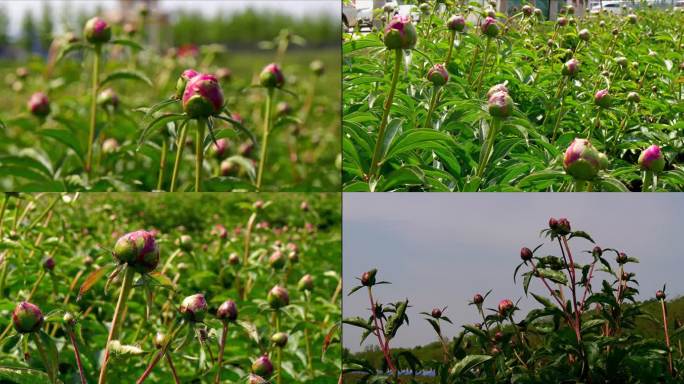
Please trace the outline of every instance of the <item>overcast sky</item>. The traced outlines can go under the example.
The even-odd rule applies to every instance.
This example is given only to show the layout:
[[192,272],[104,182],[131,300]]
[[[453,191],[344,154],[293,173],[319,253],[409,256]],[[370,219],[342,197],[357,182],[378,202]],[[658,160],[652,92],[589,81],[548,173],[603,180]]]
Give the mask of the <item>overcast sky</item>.
[[[423,193],[372,194],[366,193],[345,193],[343,203],[343,271],[345,290],[343,313],[345,317],[357,316],[368,317],[369,298],[363,290],[351,296],[345,296],[352,287],[358,285],[356,278],[368,269],[379,268],[378,279],[391,281],[392,285],[379,285],[373,290],[382,303],[394,302],[408,298],[412,306],[409,310],[410,326],[402,327],[392,345],[410,347],[436,341],[434,331],[418,312],[428,312],[434,307],[449,306],[446,313],[456,326],[445,325],[445,335],[450,338],[458,333],[462,324],[478,322],[479,318],[474,307],[466,305],[474,294],[493,290],[484,307],[494,308],[502,298],[521,299],[522,314],[537,305],[533,298],[525,298],[521,284],[513,285],[512,274],[519,261],[519,251],[522,246],[535,247],[543,242],[538,232],[546,227],[549,217],[568,217],[573,228],[585,230],[603,247],[614,247],[641,259],[641,264],[630,264],[628,270],[636,272],[641,292],[640,299],[652,298],[656,290],[666,283],[670,298],[684,294],[684,281],[682,277],[682,229],[684,225],[684,194],[645,194],[479,193],[475,194]],[[355,351],[361,349],[358,328],[344,325],[344,346]],[[570,244],[574,254],[593,248],[587,241],[573,239]],[[557,244],[541,248],[540,253],[559,255]],[[544,286],[534,281],[529,288],[536,293],[544,293]],[[589,256],[584,253],[580,261],[587,261]]]
[[[201,0],[160,0],[160,8],[167,11],[171,11],[180,9],[187,10],[199,10],[205,14],[210,15],[221,10],[225,12],[241,10],[249,7],[257,9],[267,9],[276,10],[292,14],[296,16],[311,16],[323,14],[335,17],[340,15],[340,0]],[[55,20],[59,20],[60,13],[64,8],[66,2],[70,9],[82,9],[93,11],[98,7],[104,9],[119,8],[119,0],[0,0],[0,7],[4,8],[10,16],[10,34],[16,36],[19,32],[21,19],[26,11],[31,10],[35,16],[41,16],[44,3],[49,3],[55,16]]]

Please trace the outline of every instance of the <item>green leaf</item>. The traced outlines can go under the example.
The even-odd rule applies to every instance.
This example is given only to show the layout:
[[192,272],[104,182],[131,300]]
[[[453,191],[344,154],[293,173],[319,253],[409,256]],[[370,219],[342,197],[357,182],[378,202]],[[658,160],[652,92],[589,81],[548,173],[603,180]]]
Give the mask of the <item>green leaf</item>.
[[142,82],[146,84],[151,87],[153,86],[152,81],[143,73],[139,71],[131,70],[116,70],[108,75],[100,82],[99,87],[102,88],[106,84],[113,81],[120,80],[133,80]]
[[139,138],[138,142],[138,146],[142,145],[142,144],[151,131],[156,127],[162,127],[169,123],[176,121],[183,120],[188,120],[188,116],[184,114],[167,114],[159,117],[154,120],[147,125],[143,130]]
[[55,128],[53,129],[42,129],[37,132],[42,136],[49,137],[54,139],[63,144],[74,151],[78,155],[79,159],[83,162],[84,156],[84,151],[80,144],[80,140],[70,130],[62,128]]
[[413,129],[404,132],[396,138],[389,148],[386,157],[381,161],[385,162],[401,154],[418,149],[426,150],[435,149],[443,149],[455,144],[452,139],[448,134],[430,129]]
[[61,49],[56,58],[55,62],[59,62],[60,61],[68,54],[75,51],[82,49],[91,49],[91,46],[87,45],[88,44],[77,42],[73,42],[75,43],[70,43],[66,45]]
[[97,283],[104,275],[108,270],[108,266],[104,266],[90,273],[86,278],[81,286],[77,297],[77,301],[88,291],[92,288],[93,285]]
[[466,373],[472,369],[492,359],[492,356],[486,355],[468,355],[460,361],[453,366],[450,370],[450,374],[454,376],[458,377]]
[[56,381],[58,370],[59,359],[58,352],[55,342],[48,334],[41,330],[36,333],[32,333],[31,335],[39,350],[40,355],[46,368],[48,375],[53,382]]
[[29,368],[19,367],[0,366],[0,379],[6,380],[15,384],[51,384],[50,378],[47,373],[37,370]]
[[580,237],[585,239],[595,244],[595,242],[591,237],[590,235],[583,231],[573,231],[569,237],[569,239],[573,238],[574,237]]
[[135,50],[143,50],[143,46],[142,46],[138,43],[132,40],[128,39],[118,38],[120,39],[114,39],[109,42],[111,44],[126,46],[127,46],[134,49]]

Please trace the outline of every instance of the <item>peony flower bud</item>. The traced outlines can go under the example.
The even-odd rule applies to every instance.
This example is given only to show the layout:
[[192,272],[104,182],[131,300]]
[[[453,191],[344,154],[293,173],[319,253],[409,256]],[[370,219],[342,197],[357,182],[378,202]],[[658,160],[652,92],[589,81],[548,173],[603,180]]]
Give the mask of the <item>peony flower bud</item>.
[[223,67],[216,70],[215,74],[218,80],[224,82],[230,82],[232,78],[232,71],[228,68]]
[[600,159],[600,152],[596,150],[588,140],[584,139],[576,138],[567,149],[565,153],[563,164],[566,173],[579,180],[590,180],[594,178],[602,167],[602,162],[606,162]]
[[510,313],[514,308],[514,304],[511,300],[507,299],[505,299],[499,302],[498,309],[499,315],[502,317],[506,317],[510,315]]
[[237,306],[235,302],[231,300],[227,300],[220,305],[217,311],[217,318],[222,321],[231,322],[236,322],[238,315],[238,311]]
[[640,97],[638,93],[636,92],[629,92],[627,96],[627,100],[630,102],[635,103],[639,103],[640,101]]
[[193,322],[201,322],[205,318],[207,311],[208,307],[207,303],[203,294],[195,294],[185,298],[182,302],[179,310],[181,314],[187,320]]
[[119,238],[115,244],[112,254],[119,263],[125,263],[142,273],[152,271],[157,267],[159,260],[159,249],[152,233],[144,230],[134,231]]
[[215,157],[220,159],[223,158],[230,145],[230,143],[227,138],[223,138],[216,140],[217,141],[212,144],[212,153]]
[[419,9],[423,15],[429,15],[431,10],[431,8],[429,4],[425,3],[421,3],[419,6]]
[[30,98],[27,104],[29,112],[37,117],[45,118],[49,114],[51,109],[49,100],[46,94],[42,92],[38,92],[33,94]]
[[312,291],[314,286],[314,283],[313,278],[310,274],[306,274],[299,280],[298,285],[298,289],[301,291]]
[[279,309],[288,305],[289,305],[289,296],[288,291],[284,288],[280,286],[276,285],[269,291],[267,296],[267,300],[269,304],[272,309]]
[[238,265],[240,262],[240,258],[238,254],[236,253],[232,253],[229,257],[228,261],[230,265]]
[[265,379],[260,376],[253,374],[249,374],[247,381],[247,384],[268,384],[268,383]]
[[118,96],[114,90],[110,88],[108,88],[99,93],[97,99],[97,103],[105,108],[109,108],[116,109],[119,104],[119,100]]
[[591,35],[588,29],[583,29],[579,31],[578,35],[581,40],[585,41],[585,42],[590,40],[590,37]]
[[568,14],[573,15],[575,13],[575,9],[574,6],[570,5],[568,7],[567,5],[566,11]]
[[628,16],[627,14],[627,19],[630,24],[637,24],[638,18],[636,14],[629,14]]
[[111,38],[111,27],[105,21],[98,17],[94,17],[87,21],[85,25],[83,33],[87,41],[93,44],[98,45],[108,42]]
[[226,159],[221,162],[220,167],[220,172],[222,176],[228,176],[234,173],[237,169],[236,165],[233,161]]
[[265,378],[269,378],[273,372],[273,366],[271,362],[266,354],[265,354],[254,361],[251,367],[252,372],[257,375]]
[[278,270],[282,269],[285,265],[286,261],[286,259],[281,251],[277,250],[269,257],[269,266],[274,269]]
[[608,89],[601,89],[596,92],[594,96],[594,103],[598,106],[602,108],[610,108],[612,100],[611,96]]
[[18,78],[20,79],[24,79],[28,77],[29,73],[28,69],[25,67],[18,67],[15,72]]
[[276,115],[279,116],[286,116],[291,114],[292,112],[292,108],[289,103],[288,103],[284,101],[280,101],[276,106]]
[[215,76],[206,74],[199,74],[188,80],[182,99],[183,111],[193,118],[205,118],[216,115],[220,113],[224,103],[224,98],[222,89]]
[[565,27],[568,23],[568,19],[562,16],[557,19],[557,25],[560,27]]
[[481,25],[481,30],[484,35],[494,38],[495,37],[499,34],[499,27],[497,24],[497,20],[490,16],[487,16]]
[[573,58],[564,63],[562,70],[562,74],[565,76],[573,77],[578,73],[579,69],[579,62],[574,58]]
[[325,71],[325,67],[324,63],[320,60],[315,60],[310,63],[310,68],[313,73],[317,76],[319,76],[319,77],[323,75]]
[[274,63],[270,63],[262,71],[260,75],[260,83],[263,87],[271,89],[272,88],[282,88],[285,82],[285,78],[279,65]]
[[113,153],[117,151],[119,147],[119,144],[117,140],[113,138],[108,138],[103,142],[102,147],[102,151],[105,153]]
[[657,300],[664,300],[666,299],[666,295],[664,291],[660,290],[657,290],[656,292],[656,296]]
[[434,308],[431,313],[431,316],[436,319],[437,319],[441,318],[442,314],[442,310],[438,308]]
[[199,74],[198,72],[192,69],[186,69],[177,80],[176,89],[176,95],[175,95],[177,99],[181,99],[185,91],[188,81],[193,78]]
[[537,8],[535,8],[534,11],[535,16],[539,18],[542,18],[543,17],[543,13],[541,9]]
[[619,252],[617,256],[616,257],[616,262],[621,265],[627,263],[628,259],[628,256],[623,252]]
[[432,82],[435,87],[440,87],[447,83],[449,78],[449,74],[443,64],[435,64],[429,71],[427,75],[427,79]]
[[477,293],[479,294],[475,294],[473,298],[473,303],[477,305],[481,305],[484,301],[484,297],[481,294]]
[[404,16],[396,15],[392,19],[387,25],[384,31],[384,44],[389,49],[411,49],[417,44],[417,33],[415,28],[410,19],[410,18]]
[[68,327],[73,327],[76,323],[76,319],[72,313],[68,312],[66,312],[63,316],[62,320],[64,324]]
[[520,252],[520,256],[523,261],[528,261],[532,259],[533,255],[532,251],[528,248],[527,247],[523,247]]
[[192,237],[188,235],[182,235],[176,240],[175,244],[182,250],[186,252],[190,252],[193,250],[193,246]]
[[602,256],[602,250],[599,246],[595,246],[592,251],[592,256],[594,257],[598,257]]
[[522,11],[524,15],[528,17],[532,15],[534,11],[534,8],[531,6],[526,4],[522,7]]
[[638,163],[642,170],[651,171],[655,173],[659,173],[663,171],[665,166],[665,160],[660,149],[661,148],[657,145],[654,144],[643,150],[638,159]]
[[132,23],[129,22],[124,24],[123,29],[124,33],[130,37],[132,37],[136,34],[138,30],[136,26]]
[[498,92],[502,92],[509,93],[508,89],[504,83],[500,83],[493,86],[489,89],[486,95],[486,98],[489,99],[494,93]]
[[14,327],[19,333],[32,333],[37,331],[42,327],[44,320],[43,315],[39,307],[31,303],[25,301],[16,305],[15,309],[12,313],[12,319]]
[[503,91],[499,91],[492,94],[488,99],[488,110],[491,116],[498,119],[504,119],[510,116],[512,112],[513,108],[513,101],[509,94]]
[[272,335],[271,340],[272,343],[279,348],[281,348],[285,347],[288,341],[288,335],[283,332],[279,332]]
[[628,64],[628,60],[627,58],[623,56],[620,56],[615,58],[615,62],[620,66],[622,67],[626,67]]
[[454,31],[461,32],[464,30],[466,22],[464,17],[461,15],[453,15],[448,19],[447,24],[447,28],[450,30]]
[[166,344],[167,340],[167,338],[165,334],[161,332],[157,332],[153,340],[153,344],[155,348],[160,349]]
[[43,264],[42,264],[45,271],[50,272],[54,270],[56,264],[54,258],[52,257],[47,257],[43,260]]
[[376,281],[376,277],[377,269],[373,269],[371,270],[363,273],[361,278],[361,282],[363,286],[370,286],[368,287],[375,285]]

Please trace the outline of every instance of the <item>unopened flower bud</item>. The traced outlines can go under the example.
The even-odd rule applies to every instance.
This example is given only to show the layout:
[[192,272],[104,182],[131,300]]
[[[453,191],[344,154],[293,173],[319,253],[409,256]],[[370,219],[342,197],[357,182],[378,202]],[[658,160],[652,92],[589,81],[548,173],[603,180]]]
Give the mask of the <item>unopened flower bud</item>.
[[597,257],[603,256],[602,255],[602,250],[599,246],[595,246],[592,251],[592,256]]
[[523,14],[528,17],[532,15],[534,11],[534,9],[532,6],[525,4],[527,5],[523,5],[522,10]]
[[481,294],[477,293],[479,294],[475,294],[473,298],[473,304],[480,305],[484,302],[484,298]]
[[251,367],[252,372],[255,374],[265,378],[269,378],[273,372],[273,366],[270,360],[266,354],[254,361]]
[[272,335],[271,340],[272,343],[279,348],[281,348],[285,347],[288,341],[288,335],[283,332],[279,332]]
[[312,291],[314,286],[314,283],[313,278],[310,274],[306,274],[299,280],[298,285],[298,289],[301,291]]
[[153,345],[154,343],[155,348],[159,349],[163,348],[167,341],[167,338],[165,334],[161,332],[157,332],[153,340]]
[[514,305],[512,301],[508,299],[505,299],[499,302],[498,309],[499,315],[502,317],[506,317],[510,315],[510,312],[514,309]]
[[432,82],[435,87],[440,87],[447,83],[449,78],[449,74],[443,64],[436,64],[428,71],[427,78],[430,82]]
[[187,83],[182,98],[183,111],[193,118],[206,118],[210,116],[218,115],[223,107],[224,101],[224,97],[222,89],[218,81],[215,76],[206,74],[199,74],[190,79]]
[[66,312],[63,316],[62,320],[64,324],[68,327],[73,327],[76,323],[76,319],[72,313],[68,312]]
[[376,281],[376,277],[377,269],[373,269],[363,273],[361,278],[361,282],[363,286],[370,286],[368,287],[375,285]]
[[325,71],[325,67],[324,63],[320,60],[315,60],[310,63],[310,68],[315,75],[319,77],[323,75]]
[[639,103],[640,101],[640,97],[638,93],[636,92],[629,92],[627,96],[627,100],[630,102],[635,103]]
[[434,308],[431,312],[431,316],[436,319],[438,319],[442,317],[442,310],[438,308]]
[[582,29],[578,34],[579,38],[584,41],[589,41],[591,35],[588,29]]
[[602,162],[600,158],[600,153],[588,140],[584,139],[576,138],[570,145],[565,152],[563,164],[566,173],[579,180],[590,180],[594,178],[602,167]]
[[666,295],[664,291],[660,290],[657,290],[656,293],[656,298],[659,300],[664,300],[666,299]]
[[637,24],[638,19],[636,14],[629,14],[628,16],[627,14],[627,19],[630,24]]
[[559,17],[557,20],[557,25],[561,27],[563,27],[567,25],[568,23],[568,19],[564,17]]
[[218,80],[224,82],[230,82],[232,78],[232,71],[228,68],[223,67],[218,69],[214,72]]
[[182,250],[186,252],[191,252],[193,249],[193,244],[192,237],[188,235],[181,235],[176,241],[176,245]]
[[49,114],[51,109],[49,100],[46,94],[42,92],[38,92],[33,94],[30,98],[27,104],[29,112],[37,117],[45,118]]
[[159,249],[152,233],[144,230],[140,230],[123,235],[117,240],[112,253],[115,259],[120,263],[129,263],[127,264],[140,272],[149,272],[153,270],[157,267],[159,260]]
[[39,307],[31,303],[25,301],[18,304],[17,305],[12,313],[12,319],[14,327],[19,333],[32,333],[38,331],[41,327],[43,325],[44,319],[42,312]]
[[208,306],[203,294],[195,294],[185,298],[182,302],[179,310],[181,314],[187,320],[193,322],[201,322],[205,317],[207,312]]
[[454,31],[461,32],[464,30],[466,22],[464,17],[461,15],[454,15],[449,18],[447,22],[447,28],[450,30]]
[[573,58],[564,63],[562,70],[562,73],[564,76],[573,77],[578,73],[579,69],[579,62],[574,58]]
[[229,256],[228,261],[230,265],[238,265],[240,262],[240,258],[238,254],[237,253],[233,253]]
[[111,38],[111,27],[105,21],[98,17],[94,17],[87,21],[84,28],[84,35],[87,41],[93,44],[99,45],[108,42]]
[[44,270],[50,272],[54,270],[55,266],[55,261],[53,257],[46,257],[43,261],[43,266]]
[[235,302],[231,300],[227,300],[220,305],[217,311],[217,318],[220,320],[230,322],[235,322],[238,317],[238,311],[237,306]]
[[489,37],[493,38],[499,35],[499,27],[497,23],[496,19],[490,16],[487,16],[481,25],[481,30],[483,34]]
[[186,69],[177,80],[176,89],[176,98],[181,99],[185,91],[188,81],[193,78],[199,74],[198,72],[192,69]]
[[528,248],[527,247],[523,247],[520,252],[520,256],[523,261],[528,261],[532,259],[533,255],[532,251]]
[[643,150],[639,157],[638,162],[639,166],[644,170],[650,171],[655,173],[659,173],[663,171],[665,166],[665,160],[663,156],[659,146],[654,144]]
[[269,263],[270,267],[276,270],[280,270],[281,269],[285,266],[286,260],[286,259],[281,251],[277,250],[269,257]]
[[594,96],[594,103],[598,106],[602,108],[610,108],[612,102],[612,98],[610,94],[608,89],[601,89],[596,92]]
[[285,79],[282,71],[279,65],[274,63],[270,63],[262,71],[260,75],[260,82],[263,87],[268,88],[282,88],[285,82]]
[[508,117],[512,114],[513,108],[513,101],[507,92],[500,91],[492,94],[488,99],[488,110],[491,116],[497,119],[504,119]]
[[119,100],[118,96],[114,90],[110,88],[107,88],[100,93],[97,98],[97,103],[105,108],[117,109],[119,105]]
[[268,292],[267,299],[268,303],[272,309],[279,309],[288,305],[289,305],[289,296],[288,291],[284,288],[280,286],[276,285]]
[[387,25],[384,31],[384,43],[387,48],[392,50],[395,49],[411,49],[417,44],[417,33],[415,28],[409,17],[399,15],[395,15]]
[[623,252],[619,252],[617,256],[616,257],[616,262],[621,265],[624,264],[626,264],[628,261],[628,256]]

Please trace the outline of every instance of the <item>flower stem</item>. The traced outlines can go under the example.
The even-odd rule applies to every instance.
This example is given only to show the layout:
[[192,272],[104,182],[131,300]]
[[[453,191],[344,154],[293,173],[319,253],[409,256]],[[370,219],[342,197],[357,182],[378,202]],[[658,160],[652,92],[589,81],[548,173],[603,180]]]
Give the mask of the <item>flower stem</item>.
[[162,143],[161,156],[159,170],[159,174],[157,186],[157,190],[160,191],[162,190],[165,170],[166,166],[167,159],[168,147],[167,139],[168,138],[164,137]]
[[180,384],[181,382],[177,374],[177,372],[173,363],[171,356],[168,351],[164,355],[167,362],[171,371],[175,384]]
[[[49,379],[51,383],[58,383],[57,379],[55,376],[55,371],[50,368],[51,364],[44,345],[41,339],[40,333],[32,333],[34,343],[36,344],[37,348],[45,366],[47,368],[47,372]],[[54,365],[58,362],[53,362]]]
[[220,378],[223,361],[224,350],[227,336],[228,326],[228,322],[223,322],[222,334],[221,336],[219,349],[218,353],[217,370],[215,378],[215,383],[218,384],[220,383]]
[[484,173],[484,171],[490,159],[495,139],[498,134],[500,127],[501,122],[498,118],[494,118],[487,133],[485,144],[480,155],[480,160],[477,172],[477,177],[481,177]]
[[382,148],[390,110],[392,105],[395,92],[398,80],[402,57],[403,54],[401,49],[395,49],[395,63],[391,82],[389,92],[385,101],[383,114],[380,125],[370,168],[369,178],[374,178],[378,170]]
[[73,330],[69,329],[67,329],[67,333],[70,339],[70,341],[74,350],[75,358],[79,371],[80,378],[82,384],[87,384],[87,381],[86,381],[82,363],[78,347]]
[[274,90],[270,88],[267,93],[265,113],[264,120],[264,127],[262,135],[261,151],[257,175],[256,188],[258,192],[261,188],[262,178],[266,159],[268,142],[271,127],[271,123],[272,107]]
[[195,145],[196,149],[195,179],[195,192],[201,192],[202,171],[204,158],[204,139],[206,127],[206,120],[202,119],[198,119],[197,122],[196,141]]
[[448,54],[445,62],[445,66],[449,66],[448,65],[450,62],[452,55],[454,43],[456,32],[457,31],[453,30],[450,32],[449,49]]
[[487,38],[487,39],[483,56],[483,60],[482,69],[476,80],[475,84],[476,92],[479,96],[479,93],[481,86],[482,81],[487,68],[487,65],[489,53],[489,49],[491,42],[492,38]]
[[424,125],[426,128],[429,126],[432,115],[436,106],[437,101],[439,93],[440,93],[441,89],[440,87],[434,87],[432,96],[428,111]]
[[110,342],[117,337],[117,333],[119,325],[122,320],[123,309],[133,284],[134,270],[128,266],[126,266],[126,270],[122,284],[122,286],[114,313],[110,330],[105,348],[104,357],[98,381],[98,384],[104,384],[106,381],[106,374],[109,360],[110,348]]
[[184,122],[181,127],[180,136],[176,144],[176,156],[173,170],[171,183],[170,192],[174,192],[177,178],[184,147],[185,147],[185,143],[187,136],[187,122]]
[[[311,347],[311,343],[308,328],[304,329],[305,342],[306,346],[307,364],[310,374],[313,379],[314,376],[314,372],[312,360]],[[308,318],[310,303],[310,295],[308,291],[305,292],[306,299],[306,303],[304,309],[304,322],[308,324],[309,322]]]
[[673,367],[672,353],[671,349],[669,333],[668,329],[667,312],[666,304],[664,299],[661,299],[661,305],[664,331],[666,344],[668,352],[668,369],[670,374],[672,375],[674,374]]
[[[281,384],[282,382],[282,347],[278,347],[277,350],[277,384]],[[276,333],[280,333],[280,310],[276,310],[275,318],[276,326]]]
[[93,64],[91,98],[90,119],[87,154],[85,169],[87,173],[91,172],[93,153],[93,144],[95,139],[95,135],[97,98],[97,93],[99,82],[99,74],[100,58],[102,50],[101,45],[97,44],[95,46],[95,54]]
[[372,290],[369,285],[368,290],[370,303],[373,321],[376,329],[375,333],[378,339],[379,345],[382,350],[385,359],[391,371],[396,374],[396,369],[393,364],[390,357],[388,349],[388,341],[383,342],[381,334],[381,330],[385,327],[380,327],[378,323],[378,319],[375,315],[375,303],[373,299]]
[[0,208],[0,237],[1,239],[3,235],[4,225],[4,218],[7,206],[11,196],[10,194],[5,193],[2,205]]
[[643,192],[648,192],[650,188],[652,190],[650,191],[655,191],[655,186],[653,183],[653,172],[649,170],[646,170],[644,174],[642,189]]
[[[151,373],[154,368],[163,356],[167,354],[168,349],[176,334],[181,328],[178,324],[174,325],[169,333],[169,337],[166,342],[158,352],[153,359],[149,364],[146,369],[136,382],[136,384],[140,384],[144,382]],[[177,379],[175,375],[175,367],[171,370],[174,372],[174,379]],[[166,361],[170,362],[170,358]]]

